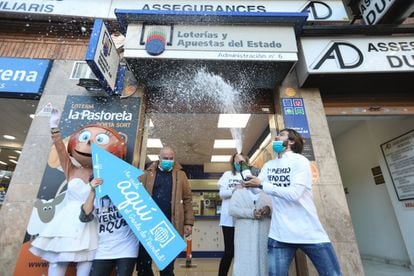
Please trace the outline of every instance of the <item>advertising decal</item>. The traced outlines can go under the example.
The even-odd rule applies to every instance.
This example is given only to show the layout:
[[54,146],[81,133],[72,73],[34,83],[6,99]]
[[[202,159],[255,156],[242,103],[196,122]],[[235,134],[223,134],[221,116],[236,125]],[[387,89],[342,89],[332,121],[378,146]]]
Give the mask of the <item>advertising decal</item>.
[[[103,97],[75,96],[68,96],[63,110],[59,126],[61,135],[64,142],[67,143],[71,134],[77,131],[80,127],[92,124],[96,124],[106,127],[110,127],[122,133],[128,137],[126,161],[130,163],[132,162],[138,123],[141,105],[140,98],[136,98],[132,97],[124,99]],[[56,150],[53,145],[50,151],[47,165],[40,185],[39,190],[28,225],[26,234],[15,269],[15,275],[46,275],[48,267],[48,263],[35,256],[28,251],[31,242],[42,229],[56,217],[56,215],[63,207],[67,183],[58,159]],[[49,133],[50,129],[45,129],[45,133]],[[69,269],[73,269],[72,265]]]
[[302,154],[310,160],[313,161],[315,160],[311,138],[307,119],[306,114],[304,103],[302,98],[281,98],[281,104],[284,123],[285,128],[290,128],[296,130],[303,138],[305,142]]

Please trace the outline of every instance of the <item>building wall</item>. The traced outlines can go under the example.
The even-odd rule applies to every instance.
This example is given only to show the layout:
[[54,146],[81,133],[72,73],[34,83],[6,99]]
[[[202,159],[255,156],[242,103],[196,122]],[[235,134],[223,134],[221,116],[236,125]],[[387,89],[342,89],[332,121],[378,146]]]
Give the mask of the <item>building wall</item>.
[[[414,124],[414,116],[408,116],[403,119],[383,116],[374,120],[365,120],[335,139],[334,143],[343,182],[348,191],[347,197],[361,255],[365,258],[372,258],[379,259],[385,262],[392,262],[398,264],[413,264],[413,239],[410,233],[414,227],[412,217],[414,209],[404,209],[398,200],[384,161],[380,147],[381,144],[410,130]],[[370,169],[377,166],[380,165],[386,183],[376,185]]]
[[[49,124],[49,117],[37,116],[34,119],[30,128],[11,182],[3,206],[0,210],[0,276],[7,275],[12,275],[23,240],[26,232],[27,226],[46,166],[48,156],[52,142],[50,137]],[[77,86],[77,80],[70,80],[69,77],[74,61],[55,60],[52,66],[52,68],[42,96],[40,100],[36,114],[46,105],[51,103],[62,111],[67,95],[81,95],[85,96],[89,94],[84,88]]]
[[[361,263],[351,220],[341,181],[334,151],[321,98],[318,89],[297,89],[297,96],[303,97],[305,102],[314,151],[316,159],[315,163],[319,171],[319,178],[314,187],[315,200],[321,220],[334,244],[344,275],[363,275]],[[15,264],[44,171],[47,157],[51,143],[47,117],[36,117],[33,121],[3,207],[0,214],[0,266],[4,275],[10,275],[14,269]],[[16,36],[8,34],[0,37],[0,56],[8,56],[56,59],[54,63],[42,97],[38,105],[40,109],[50,102],[62,109],[67,95],[87,95],[86,91],[76,85],[77,80],[68,80],[73,64],[70,60],[82,60],[87,47],[86,40],[63,40],[59,37],[49,38],[40,38],[25,36]],[[310,275],[316,275],[316,271],[309,262]],[[288,78],[287,82],[296,85],[296,80]],[[201,230],[200,234],[205,235]]]
[[[319,217],[329,236],[333,244],[338,257],[343,275],[364,275],[362,265],[355,235],[348,206],[345,195],[333,145],[328,126],[320,93],[318,89],[298,89],[295,77],[291,75],[286,78],[280,90],[280,97],[302,97],[304,100],[307,118],[309,126],[315,159],[312,163],[316,166],[319,175],[313,185],[313,189],[314,201],[318,211]],[[318,275],[315,269],[308,259],[309,275]],[[296,94],[292,95],[292,89],[285,88],[295,88]],[[285,95],[285,91],[289,91],[289,95]]]
[[4,34],[0,34],[0,56],[5,57],[15,57],[38,58],[61,60],[83,60],[86,52],[89,40],[87,39],[71,39],[67,37],[45,37],[28,34],[24,35],[16,33],[12,34]]
[[[33,121],[28,133],[22,152],[12,178],[3,206],[0,210],[0,276],[12,274],[24,238],[28,223],[46,165],[51,143],[48,122],[48,117],[42,117],[36,116]],[[76,95],[87,95],[86,90],[76,85],[77,80],[69,80],[69,75],[72,69],[73,64],[72,60],[83,60],[89,43],[89,37],[84,38],[61,36],[51,32],[50,36],[42,30],[37,34],[26,33],[22,34],[23,29],[16,32],[11,28],[7,31],[3,30],[0,36],[0,57],[17,57],[55,59],[42,96],[39,102],[37,114],[49,101],[62,110],[67,94]]]

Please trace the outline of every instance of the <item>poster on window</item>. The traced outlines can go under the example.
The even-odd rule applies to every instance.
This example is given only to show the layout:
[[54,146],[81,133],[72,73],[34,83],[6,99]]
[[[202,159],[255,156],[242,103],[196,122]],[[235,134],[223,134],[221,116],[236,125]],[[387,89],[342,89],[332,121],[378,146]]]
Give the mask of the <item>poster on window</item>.
[[381,148],[385,161],[388,170],[399,201],[409,200],[414,199],[414,129],[406,133],[382,144],[381,143]]
[[[126,151],[125,158],[126,162],[131,163],[133,159],[134,150],[141,105],[140,98],[132,97],[124,99],[105,97],[75,96],[68,96],[65,103],[61,116],[59,126],[61,137],[67,149],[71,135],[88,126],[92,125],[96,128],[101,128],[106,131],[98,132],[95,141],[105,142],[105,135],[100,135],[107,132],[110,137],[118,137],[121,136],[126,145]],[[42,178],[37,196],[34,204],[16,266],[14,275],[47,275],[48,267],[48,262],[34,255],[29,251],[32,242],[38,235],[44,229],[49,225],[54,225],[58,219],[62,217],[60,213],[67,209],[70,199],[65,198],[68,184],[58,157],[56,146],[51,145],[48,158],[48,162]],[[69,265],[67,275],[75,275],[75,268],[73,263]],[[78,140],[87,138],[88,131],[82,131],[82,135],[79,135]],[[118,135],[110,133],[111,129],[117,132]],[[50,129],[46,128],[44,133],[50,133]],[[64,221],[57,225],[67,223]],[[115,140],[111,138],[108,140],[112,141]],[[84,189],[82,185],[79,189]],[[46,144],[51,141],[45,141]],[[100,139],[97,139],[99,134]]]

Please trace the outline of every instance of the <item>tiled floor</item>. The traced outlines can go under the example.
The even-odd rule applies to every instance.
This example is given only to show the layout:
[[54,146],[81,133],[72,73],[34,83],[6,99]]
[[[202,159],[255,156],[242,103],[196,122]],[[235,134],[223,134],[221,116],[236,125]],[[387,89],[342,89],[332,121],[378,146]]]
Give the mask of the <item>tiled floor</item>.
[[[185,259],[177,259],[175,265],[175,269],[174,271],[176,276],[217,276],[218,270],[219,259],[215,258],[193,258],[191,264],[194,266],[190,268],[185,268]],[[363,260],[363,265],[365,273],[365,276],[414,276],[414,270],[410,270],[404,267],[376,262],[375,261]],[[155,276],[159,276],[159,273],[155,273]],[[231,276],[231,270],[229,274]]]
[[[218,272],[218,268],[220,259],[216,258],[196,258],[192,259],[191,263],[191,267],[186,267],[186,259],[180,258],[176,259],[174,272],[175,276],[217,276]],[[157,270],[155,266],[153,266],[153,271],[156,272]],[[154,273],[155,276],[159,276],[159,273]],[[231,275],[231,273],[228,274]]]
[[400,266],[373,261],[367,260],[363,260],[363,264],[365,275],[366,276],[414,276],[414,270],[411,270],[407,268]]
[[214,258],[196,258],[191,261],[192,268],[185,267],[185,259],[178,259],[175,264],[175,275],[178,276],[217,276],[218,272],[219,263],[220,259]]

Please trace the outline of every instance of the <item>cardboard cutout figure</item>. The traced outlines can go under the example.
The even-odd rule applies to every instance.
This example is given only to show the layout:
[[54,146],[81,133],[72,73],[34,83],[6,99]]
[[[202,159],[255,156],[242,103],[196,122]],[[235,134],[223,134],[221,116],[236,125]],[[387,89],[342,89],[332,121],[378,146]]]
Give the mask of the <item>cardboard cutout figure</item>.
[[79,217],[81,206],[89,196],[91,189],[89,182],[92,176],[91,143],[94,143],[100,147],[122,158],[126,156],[126,137],[111,128],[94,125],[89,125],[81,128],[70,137],[67,149],[60,135],[58,127],[61,113],[54,107],[51,114],[50,123],[52,138],[59,160],[67,181],[67,189],[62,209],[46,226],[32,243],[31,252],[36,255],[49,262],[49,275],[64,275],[69,262],[77,262],[77,275],[88,275],[98,242],[97,231],[97,221],[95,220],[85,223],[80,221]]

